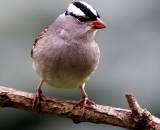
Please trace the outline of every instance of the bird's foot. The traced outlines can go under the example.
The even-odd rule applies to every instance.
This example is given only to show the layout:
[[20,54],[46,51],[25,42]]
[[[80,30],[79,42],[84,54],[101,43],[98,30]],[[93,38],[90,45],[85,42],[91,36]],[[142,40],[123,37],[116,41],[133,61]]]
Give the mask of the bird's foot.
[[34,99],[32,105],[32,109],[34,109],[34,108],[38,110],[38,115],[41,111],[41,101],[46,101],[44,96],[42,94],[42,90],[40,89],[36,89],[36,91]]
[[73,107],[74,108],[81,104],[82,104],[82,118],[83,116],[85,111],[86,105],[86,104],[91,105],[95,105],[95,103],[94,102],[89,100],[88,97],[89,96],[86,96],[82,97],[82,99],[76,103]]

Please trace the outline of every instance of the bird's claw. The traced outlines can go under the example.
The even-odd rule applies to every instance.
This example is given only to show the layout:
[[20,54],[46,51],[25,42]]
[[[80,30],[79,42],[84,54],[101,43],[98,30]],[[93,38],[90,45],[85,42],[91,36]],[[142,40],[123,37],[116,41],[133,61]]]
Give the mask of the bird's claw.
[[82,104],[82,118],[83,116],[85,111],[86,105],[86,104],[91,105],[95,105],[95,103],[94,102],[89,100],[87,96],[83,96],[85,97],[82,97],[82,99],[76,103],[73,107],[74,108],[81,104]]
[[34,108],[38,110],[38,115],[41,111],[41,101],[46,101],[45,97],[43,96],[42,91],[41,89],[37,89],[35,95],[32,105],[32,109],[34,109]]

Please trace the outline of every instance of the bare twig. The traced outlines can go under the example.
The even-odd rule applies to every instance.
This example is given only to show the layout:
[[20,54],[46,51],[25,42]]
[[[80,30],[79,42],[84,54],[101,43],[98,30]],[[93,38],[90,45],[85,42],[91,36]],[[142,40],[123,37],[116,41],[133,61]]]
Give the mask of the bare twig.
[[149,111],[146,110],[148,109],[142,109],[139,105],[137,101],[133,95],[132,93],[128,93],[130,94],[126,94],[126,97],[130,108],[132,112],[131,117],[132,117],[131,119],[133,123],[134,127],[134,129],[139,130],[160,130],[160,119],[157,118],[151,115]]
[[[140,108],[136,100],[132,94],[126,94],[126,97],[128,101],[131,111],[129,110],[107,106],[97,105],[98,104],[91,106],[87,106],[86,109],[85,113],[83,117],[81,117],[81,106],[79,106],[73,109],[74,104],[75,105],[76,101],[73,101],[58,99],[57,98],[45,97],[46,101],[42,101],[41,105],[41,109],[42,113],[47,113],[56,115],[72,119],[75,122],[88,122],[102,124],[108,124],[123,127],[128,129],[132,129],[145,128],[145,129],[146,130],[160,130],[160,119],[157,118],[153,116],[147,111]],[[8,88],[0,86],[0,107],[11,107],[23,109],[31,111],[37,111],[34,109],[32,109],[32,104],[34,96],[34,94],[21,91],[10,88]],[[146,128],[147,125],[150,129]],[[145,126],[143,127],[138,127],[140,126]],[[136,119],[135,117],[134,115],[136,115]],[[137,119],[137,117],[141,117]]]

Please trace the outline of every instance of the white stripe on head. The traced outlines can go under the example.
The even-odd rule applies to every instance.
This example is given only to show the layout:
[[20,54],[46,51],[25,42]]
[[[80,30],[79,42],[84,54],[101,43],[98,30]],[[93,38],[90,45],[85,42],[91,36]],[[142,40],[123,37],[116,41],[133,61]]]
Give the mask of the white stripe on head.
[[69,13],[70,12],[73,12],[75,15],[80,16],[84,16],[85,18],[85,16],[84,12],[83,12],[72,3],[71,3],[68,8]]
[[87,3],[83,1],[78,1],[81,3],[87,6],[88,9],[90,9],[92,13],[96,16],[97,16],[97,12],[96,11],[92,6]]

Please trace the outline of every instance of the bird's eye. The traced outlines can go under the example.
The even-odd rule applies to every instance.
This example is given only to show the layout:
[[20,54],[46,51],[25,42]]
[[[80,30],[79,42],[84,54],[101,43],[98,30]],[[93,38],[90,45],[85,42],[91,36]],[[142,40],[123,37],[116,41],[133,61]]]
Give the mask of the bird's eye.
[[84,17],[80,16],[79,16],[77,18],[80,22],[84,22],[88,20]]

